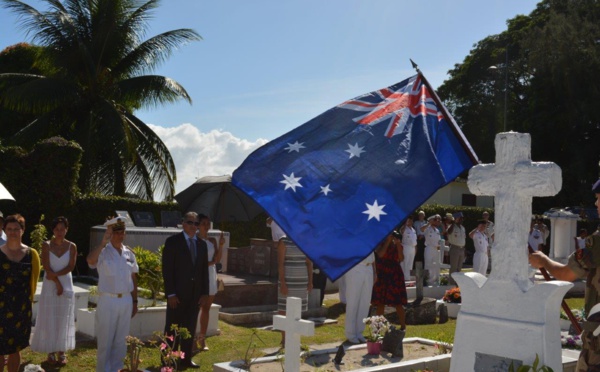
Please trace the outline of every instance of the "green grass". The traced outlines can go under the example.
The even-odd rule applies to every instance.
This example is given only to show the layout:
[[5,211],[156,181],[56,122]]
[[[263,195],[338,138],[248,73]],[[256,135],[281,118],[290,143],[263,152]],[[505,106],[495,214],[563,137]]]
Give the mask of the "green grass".
[[[268,331],[242,326],[235,326],[219,321],[220,335],[207,338],[207,343],[210,348],[209,352],[203,352],[194,356],[193,361],[201,365],[200,371],[207,372],[212,371],[212,364],[220,362],[243,359],[247,353],[250,359],[264,355],[261,349],[278,347],[281,337],[279,332]],[[326,300],[324,305],[328,308],[328,318],[337,319],[338,323],[316,327],[314,336],[308,337],[302,337],[302,344],[307,345],[330,343],[340,343],[345,340],[344,329],[345,314],[341,305],[332,300]],[[96,361],[96,342],[78,342],[76,350],[70,352],[68,365],[61,368],[53,368],[42,364],[47,372],[57,371],[66,372],[94,371]],[[445,324],[419,325],[408,325],[406,337],[420,337],[453,343],[456,320],[451,319]],[[160,363],[159,352],[155,347],[148,345],[143,350],[141,368],[154,372],[160,371]],[[29,348],[22,352],[24,364],[30,363],[39,364],[46,360],[46,355],[32,352]],[[583,298],[572,298],[566,300],[571,308],[583,308]]]

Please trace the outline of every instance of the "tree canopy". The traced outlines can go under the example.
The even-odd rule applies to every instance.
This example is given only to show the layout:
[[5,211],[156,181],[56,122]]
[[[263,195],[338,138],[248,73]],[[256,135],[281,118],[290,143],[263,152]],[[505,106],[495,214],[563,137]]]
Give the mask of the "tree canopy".
[[464,61],[449,71],[450,77],[439,89],[439,93],[483,162],[495,162],[494,140],[496,133],[504,131],[504,119],[507,124],[506,130],[530,133],[532,138],[532,160],[554,161],[562,168],[563,188],[555,198],[534,198],[534,210],[573,205],[591,205],[593,197],[589,189],[598,177],[598,162],[600,158],[600,50],[600,2],[596,0],[544,0],[527,16],[521,15],[507,21],[507,31],[487,37],[476,44]]
[[173,160],[166,146],[148,126],[132,113],[137,108],[171,103],[182,99],[191,103],[191,99],[182,85],[167,77],[147,74],[164,62],[180,46],[202,38],[192,29],[179,29],[165,32],[144,40],[149,18],[160,1],[118,0],[47,0],[48,10],[40,11],[19,0],[0,0],[3,6],[18,15],[22,26],[32,38],[32,42],[41,48],[35,56],[26,53],[26,46],[19,57],[23,60],[34,59],[28,71],[9,69],[0,64],[0,102],[5,109],[19,113],[19,118],[33,118],[21,125],[13,136],[14,128],[6,127],[1,130],[7,143],[30,147],[41,139],[58,135],[77,142],[84,150],[79,181],[81,191],[117,195],[134,194],[146,200],[158,195],[170,200],[173,196],[176,172]]

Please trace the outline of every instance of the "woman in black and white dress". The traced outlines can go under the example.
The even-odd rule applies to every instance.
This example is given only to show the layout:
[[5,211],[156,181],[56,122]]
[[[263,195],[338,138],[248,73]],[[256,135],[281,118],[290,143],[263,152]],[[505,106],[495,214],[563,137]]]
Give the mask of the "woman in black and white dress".
[[215,239],[208,236],[208,232],[211,226],[211,222],[208,216],[200,214],[198,217],[200,223],[198,233],[198,237],[204,240],[207,245],[208,258],[209,290],[209,296],[201,308],[200,319],[200,333],[198,341],[200,351],[208,350],[205,339],[209,320],[210,309],[217,292],[217,275],[216,264],[220,261],[222,253],[222,249],[225,243],[225,239],[222,231],[221,233],[218,245]]

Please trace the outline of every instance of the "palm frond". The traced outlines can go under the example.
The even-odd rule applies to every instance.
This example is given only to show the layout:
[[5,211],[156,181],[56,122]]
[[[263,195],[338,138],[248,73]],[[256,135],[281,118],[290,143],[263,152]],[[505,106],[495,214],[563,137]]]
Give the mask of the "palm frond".
[[141,43],[127,54],[114,69],[116,74],[121,74],[125,76],[131,76],[136,70],[144,73],[153,71],[156,67],[165,62],[173,53],[177,49],[193,41],[198,41],[203,39],[196,31],[189,29],[179,29],[166,32],[155,36]]
[[0,74],[0,84],[5,87],[0,93],[0,98],[4,106],[9,109],[24,112],[36,114],[43,114],[69,104],[79,99],[78,87],[72,82],[63,79],[51,78],[47,78],[39,75],[10,73]]
[[120,97],[124,102],[136,102],[145,107],[155,107],[167,103],[171,103],[183,99],[192,104],[191,98],[183,86],[182,86],[174,80],[167,77],[155,75],[144,75],[120,81],[117,85]]

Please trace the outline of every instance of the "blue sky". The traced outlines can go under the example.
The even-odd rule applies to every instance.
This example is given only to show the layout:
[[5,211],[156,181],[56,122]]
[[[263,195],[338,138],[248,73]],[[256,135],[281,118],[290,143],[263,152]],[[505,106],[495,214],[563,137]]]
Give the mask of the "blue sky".
[[[168,106],[138,111],[137,115],[154,129],[170,148],[177,167],[179,191],[190,185],[196,177],[231,173],[252,150],[300,125],[328,109],[350,98],[400,81],[414,74],[408,58],[415,61],[435,88],[447,78],[446,72],[462,61],[476,43],[487,36],[500,33],[506,29],[506,21],[518,14],[529,14],[535,7],[538,1],[524,0],[441,0],[419,1],[397,0],[293,0],[287,1],[263,0],[245,1],[165,0],[150,21],[147,37],[178,28],[194,28],[204,40],[190,44],[179,50],[154,73],[172,77],[185,87],[193,100],[192,106],[184,102]],[[27,39],[24,32],[17,28],[17,17],[5,9],[0,9],[0,49]],[[41,1],[24,1],[38,8],[44,8]]]

